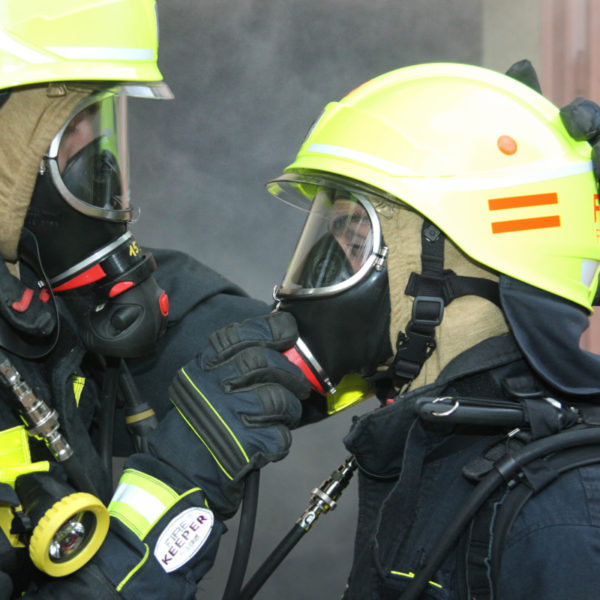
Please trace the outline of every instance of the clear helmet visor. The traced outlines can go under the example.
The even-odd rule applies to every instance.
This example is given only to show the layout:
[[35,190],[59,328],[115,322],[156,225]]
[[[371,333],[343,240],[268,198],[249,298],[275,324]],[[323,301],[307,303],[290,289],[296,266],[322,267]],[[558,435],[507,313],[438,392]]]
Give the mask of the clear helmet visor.
[[52,141],[46,159],[54,184],[68,203],[77,210],[89,216],[114,221],[131,221],[131,211],[129,193],[129,175],[127,133],[126,96],[111,92],[98,93],[86,98],[76,109]]
[[310,204],[310,210],[294,253],[278,292],[279,295],[325,295],[337,293],[352,286],[368,274],[380,255],[382,246],[380,223],[371,197],[365,192],[338,184],[313,183],[308,181],[295,181],[291,178],[282,178],[268,184],[269,191],[285,202],[298,206]]

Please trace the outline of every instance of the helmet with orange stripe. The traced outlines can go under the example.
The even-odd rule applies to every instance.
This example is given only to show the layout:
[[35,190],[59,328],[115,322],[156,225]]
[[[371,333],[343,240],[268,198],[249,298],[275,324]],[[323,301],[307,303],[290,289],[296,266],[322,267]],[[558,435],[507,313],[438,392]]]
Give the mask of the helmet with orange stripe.
[[[589,143],[572,138],[561,121],[558,108],[531,87],[513,77],[470,65],[443,63],[406,67],[384,74],[360,86],[338,102],[329,103],[309,131],[293,163],[267,186],[270,192],[289,203],[309,207],[308,218],[285,277],[275,293],[281,309],[294,312],[310,358],[336,384],[347,372],[373,373],[394,355],[393,370],[399,384],[427,383],[460,351],[489,336],[507,331],[506,316],[514,332],[523,328],[515,308],[531,293],[536,304],[542,294],[572,308],[586,320],[596,293],[600,260],[598,198]],[[337,331],[342,336],[338,345],[332,343]]]

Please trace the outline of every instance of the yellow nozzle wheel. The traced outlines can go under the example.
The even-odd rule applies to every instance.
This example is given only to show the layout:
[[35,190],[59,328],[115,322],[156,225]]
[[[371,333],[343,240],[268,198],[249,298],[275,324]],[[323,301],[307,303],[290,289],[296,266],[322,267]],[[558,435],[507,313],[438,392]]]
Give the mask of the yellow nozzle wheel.
[[50,576],[59,577],[68,575],[79,569],[91,559],[105,539],[109,526],[109,515],[107,509],[97,497],[87,493],[79,492],[63,497],[47,510],[34,529],[29,545],[30,556],[36,567]]

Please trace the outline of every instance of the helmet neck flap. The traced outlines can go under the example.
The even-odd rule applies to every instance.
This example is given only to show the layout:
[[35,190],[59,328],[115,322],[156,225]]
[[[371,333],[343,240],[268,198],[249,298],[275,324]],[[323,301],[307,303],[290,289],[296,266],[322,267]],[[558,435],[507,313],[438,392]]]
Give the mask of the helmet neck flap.
[[547,382],[561,392],[573,395],[599,396],[600,392],[600,384],[598,378],[600,370],[600,356],[581,348],[581,336],[589,326],[589,319],[586,310],[574,303],[505,275],[500,275],[500,296],[503,308],[515,339],[534,370]]

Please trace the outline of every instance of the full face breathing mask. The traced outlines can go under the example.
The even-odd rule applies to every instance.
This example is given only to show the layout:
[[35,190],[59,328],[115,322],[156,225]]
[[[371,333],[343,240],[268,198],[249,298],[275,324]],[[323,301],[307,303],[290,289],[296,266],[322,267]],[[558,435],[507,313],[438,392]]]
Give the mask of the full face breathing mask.
[[316,379],[314,388],[325,393],[335,392],[336,386],[345,375],[353,373],[365,376],[371,375],[392,354],[388,337],[390,310],[388,281],[385,261],[387,249],[383,241],[379,219],[373,202],[364,191],[331,182],[310,180],[305,176],[301,182],[290,175],[271,182],[269,191],[288,203],[297,205],[311,199],[309,214],[283,281],[274,294],[278,309],[292,313],[298,325],[300,338],[294,350],[309,367]]
[[19,258],[33,269],[40,280],[39,284],[60,295],[73,314],[87,349],[108,356],[131,357],[149,353],[166,328],[168,301],[166,293],[160,289],[152,274],[157,267],[152,255],[141,250],[128,228],[133,216],[129,201],[128,172],[128,154],[126,130],[126,92],[111,90],[93,94],[82,101],[53,139],[41,164],[19,244]]

